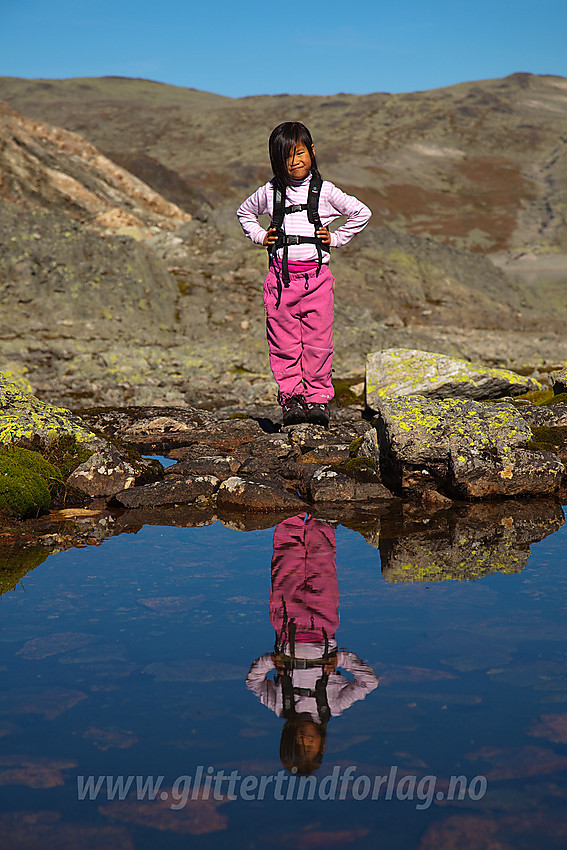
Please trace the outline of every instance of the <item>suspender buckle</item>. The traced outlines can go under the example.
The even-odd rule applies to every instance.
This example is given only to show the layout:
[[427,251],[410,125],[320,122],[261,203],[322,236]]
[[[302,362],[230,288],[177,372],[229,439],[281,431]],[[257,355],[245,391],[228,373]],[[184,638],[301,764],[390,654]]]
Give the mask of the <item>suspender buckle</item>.
[[307,209],[307,205],[305,204],[294,204],[286,207],[285,208],[285,213],[292,213],[299,212],[303,211]]

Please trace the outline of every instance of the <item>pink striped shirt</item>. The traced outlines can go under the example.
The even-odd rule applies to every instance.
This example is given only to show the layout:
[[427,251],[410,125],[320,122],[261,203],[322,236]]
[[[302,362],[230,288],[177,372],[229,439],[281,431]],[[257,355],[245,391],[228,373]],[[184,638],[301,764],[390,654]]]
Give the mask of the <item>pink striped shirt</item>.
[[[323,181],[318,208],[322,225],[326,227],[333,221],[344,215],[348,220],[331,233],[331,247],[338,247],[346,244],[365,227],[371,216],[371,210],[356,198],[345,193],[329,181]],[[273,190],[271,181],[261,187],[244,201],[236,212],[244,232],[253,242],[262,245],[267,231],[259,224],[258,217],[264,214],[272,216],[273,206]],[[306,211],[285,214],[283,228],[288,235],[314,236],[314,226],[309,222]],[[318,259],[316,245],[308,244],[289,245],[289,262],[312,262]],[[311,175],[301,182],[286,189],[286,205],[306,204]],[[329,254],[323,251],[323,262],[329,262]],[[283,252],[279,250],[278,257]]]

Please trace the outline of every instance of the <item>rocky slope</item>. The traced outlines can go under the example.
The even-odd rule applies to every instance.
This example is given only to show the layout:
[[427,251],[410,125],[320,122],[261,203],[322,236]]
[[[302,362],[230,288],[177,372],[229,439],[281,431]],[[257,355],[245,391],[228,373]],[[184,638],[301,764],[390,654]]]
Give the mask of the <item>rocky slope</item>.
[[0,168],[2,175],[0,194],[4,200],[14,202],[25,208],[45,208],[62,211],[94,226],[116,230],[130,226],[146,228],[171,228],[191,218],[188,214],[162,197],[133,175],[107,158],[95,147],[76,134],[54,126],[27,118],[17,113],[5,104],[0,104]]

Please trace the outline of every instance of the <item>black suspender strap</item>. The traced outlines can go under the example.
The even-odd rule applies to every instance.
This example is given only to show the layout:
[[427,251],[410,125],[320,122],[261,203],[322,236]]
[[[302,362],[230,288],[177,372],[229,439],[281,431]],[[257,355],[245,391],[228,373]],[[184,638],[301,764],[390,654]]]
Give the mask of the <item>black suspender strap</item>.
[[[322,225],[318,210],[322,181],[319,175],[313,174],[311,180],[309,187],[307,203],[307,210],[308,220],[313,224],[315,233],[322,227]],[[316,244],[318,260],[317,276],[322,268],[322,251],[321,244],[318,240]]]
[[[276,309],[280,305],[283,286],[288,287],[290,282],[288,254],[288,245],[314,244],[317,250],[318,264],[316,273],[318,276],[322,266],[322,251],[330,252],[330,248],[322,243],[316,235],[312,236],[289,235],[283,232],[284,215],[307,210],[308,221],[313,225],[315,234],[322,226],[319,214],[319,202],[322,184],[322,178],[317,174],[312,174],[309,186],[307,204],[285,205],[285,194],[274,180],[273,185],[273,207],[271,227],[276,229],[278,240],[272,245],[268,246],[269,266],[274,263],[277,282],[277,290]],[[282,263],[281,276],[275,262],[278,249],[282,249]]]

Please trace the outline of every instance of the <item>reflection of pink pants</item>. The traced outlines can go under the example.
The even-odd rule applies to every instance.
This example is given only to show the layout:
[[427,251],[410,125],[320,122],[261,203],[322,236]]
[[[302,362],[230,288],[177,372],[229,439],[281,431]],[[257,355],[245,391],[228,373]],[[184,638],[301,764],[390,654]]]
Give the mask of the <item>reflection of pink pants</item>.
[[295,395],[302,395],[310,402],[327,402],[333,397],[334,391],[331,383],[332,367],[332,330],[334,314],[334,278],[327,265],[323,264],[318,276],[315,268],[307,273],[291,273],[289,287],[283,286],[280,305],[276,308],[278,288],[276,275],[273,270],[269,271],[264,283],[264,301],[267,320],[267,334],[270,356],[270,365],[280,391],[280,401]]
[[287,629],[290,620],[294,620],[296,627],[296,642],[315,642],[324,639],[323,629],[329,639],[333,637],[339,624],[338,603],[338,584],[336,572],[336,549],[334,528],[311,517],[295,516],[279,523],[274,530],[272,568],[272,586],[270,600],[270,620],[277,633],[279,643],[287,642]]

